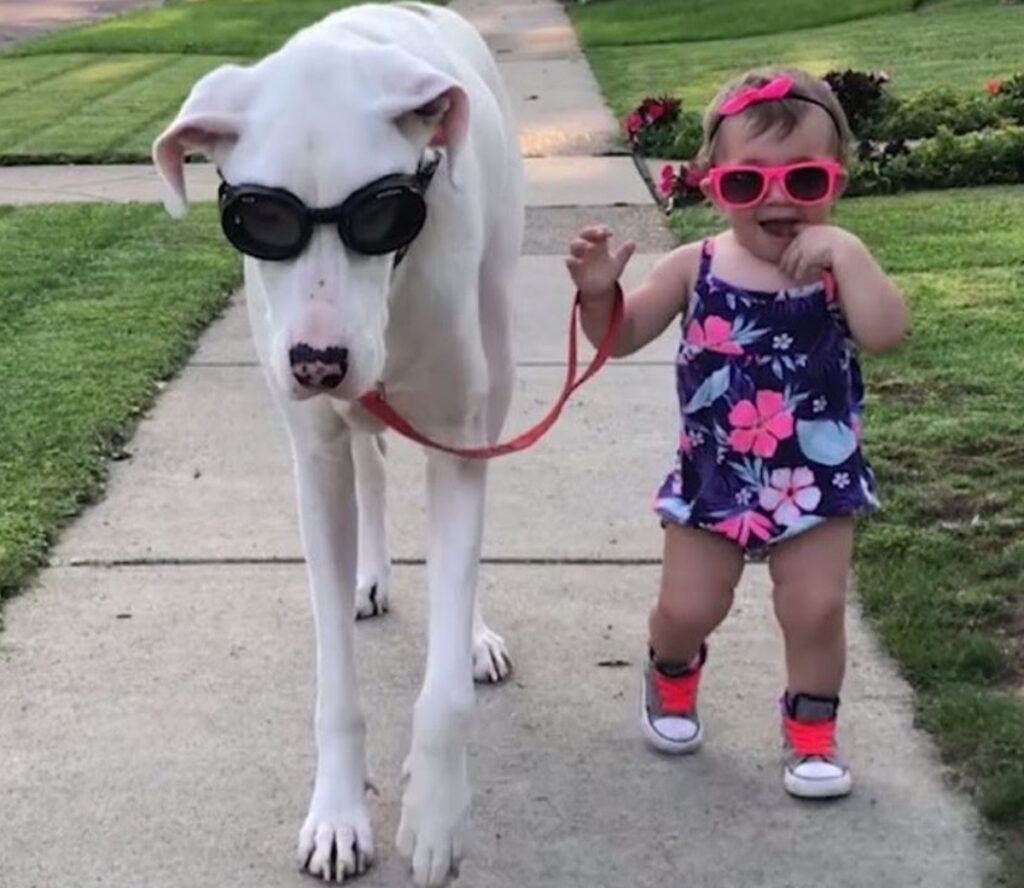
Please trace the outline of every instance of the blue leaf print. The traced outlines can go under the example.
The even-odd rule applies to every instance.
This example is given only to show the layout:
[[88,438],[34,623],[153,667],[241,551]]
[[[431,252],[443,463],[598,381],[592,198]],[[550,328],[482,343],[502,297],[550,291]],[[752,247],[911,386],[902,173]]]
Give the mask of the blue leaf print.
[[775,541],[778,542],[798,535],[803,532],[823,523],[826,519],[822,516],[811,514],[804,514],[793,524],[787,527],[787,529],[777,537]]
[[673,497],[663,497],[658,499],[657,504],[657,510],[668,517],[681,524],[687,523],[690,519],[692,512],[692,504],[686,502],[681,499]]
[[757,341],[770,331],[766,328],[758,328],[754,326],[755,321],[749,320],[744,320],[738,316],[734,319],[733,326],[733,340],[743,347],[747,346]]
[[688,401],[683,412],[687,415],[707,407],[728,391],[730,379],[730,369],[728,364],[713,373],[699,387]]
[[728,306],[731,311],[736,311],[736,297],[734,293],[730,292],[726,296],[726,301]]
[[810,392],[803,392],[795,391],[789,383],[784,389],[784,400],[788,411],[794,412],[797,406],[804,402],[809,396]]
[[797,437],[801,450],[807,458],[822,465],[837,466],[847,461],[857,448],[857,442],[853,430],[843,423],[829,420],[798,420],[796,424]]
[[732,462],[728,465],[738,477],[746,484],[758,488],[767,485],[767,473],[764,469],[763,460],[759,458],[744,457],[741,462]]

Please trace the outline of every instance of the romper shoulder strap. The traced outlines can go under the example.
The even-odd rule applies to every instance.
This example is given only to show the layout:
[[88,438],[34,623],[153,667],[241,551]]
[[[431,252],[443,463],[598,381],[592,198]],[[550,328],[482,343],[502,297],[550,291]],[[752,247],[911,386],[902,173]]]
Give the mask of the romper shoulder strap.
[[699,274],[702,279],[706,277],[710,272],[711,264],[714,251],[714,241],[710,238],[706,238],[702,243],[700,269]]
[[708,279],[714,247],[712,239],[706,239],[702,242],[700,263],[698,273],[688,296],[686,309],[683,313],[682,319],[684,326],[695,313],[700,302],[706,297],[709,286]]
[[711,271],[712,258],[714,251],[714,244],[713,239],[709,238],[702,241],[700,263],[697,277],[694,288],[695,290],[705,288]]

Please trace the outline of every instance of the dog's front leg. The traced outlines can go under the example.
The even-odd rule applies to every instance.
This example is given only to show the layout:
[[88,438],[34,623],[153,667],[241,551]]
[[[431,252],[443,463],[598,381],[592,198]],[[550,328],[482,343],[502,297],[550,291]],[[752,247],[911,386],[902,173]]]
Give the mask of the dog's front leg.
[[359,531],[358,580],[356,594],[356,619],[372,617],[388,612],[390,591],[390,565],[386,532],[386,491],[385,440],[382,435],[354,434],[352,440],[353,455],[356,471],[356,485],[359,516]]
[[405,792],[397,842],[400,852],[411,858],[414,878],[417,885],[440,886],[459,871],[469,819],[470,791],[467,762],[467,744],[474,708],[472,633],[485,497],[486,465],[483,461],[465,461],[440,453],[429,454],[427,470],[429,535],[428,562],[429,612],[429,645],[424,683],[415,707],[412,745],[406,766],[409,782]]
[[353,461],[349,435],[335,432],[326,440],[309,441],[293,433],[293,448],[301,530],[306,558],[316,636],[317,688],[315,726],[318,758],[314,789],[308,815],[300,833],[298,849],[299,866],[314,876],[337,881],[364,872],[373,860],[373,840],[366,808],[365,726],[357,689],[353,649],[354,595],[357,552],[357,516]]

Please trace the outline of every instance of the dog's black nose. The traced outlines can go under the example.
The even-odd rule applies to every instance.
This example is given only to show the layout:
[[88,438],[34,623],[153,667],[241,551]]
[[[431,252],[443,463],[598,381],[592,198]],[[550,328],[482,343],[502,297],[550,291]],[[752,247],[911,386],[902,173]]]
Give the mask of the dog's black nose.
[[297,382],[305,388],[333,389],[340,385],[347,372],[348,366],[348,350],[340,347],[331,347],[324,349],[316,349],[304,343],[300,343],[289,349],[289,360],[293,375]]

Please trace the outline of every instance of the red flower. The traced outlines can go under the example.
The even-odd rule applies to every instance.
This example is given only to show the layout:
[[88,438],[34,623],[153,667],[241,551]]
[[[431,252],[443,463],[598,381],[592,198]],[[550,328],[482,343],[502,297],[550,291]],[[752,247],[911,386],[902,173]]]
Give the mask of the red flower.
[[993,79],[988,82],[986,88],[989,94],[996,95],[1000,93],[1002,88],[1002,84],[998,79]]
[[672,194],[675,189],[676,179],[672,166],[667,164],[661,168],[660,177],[660,190],[663,196],[668,196]]
[[647,110],[648,121],[652,124],[657,122],[665,113],[665,106],[659,103],[654,103]]
[[695,166],[690,166],[686,172],[684,180],[685,184],[688,188],[695,189],[699,188],[700,184],[703,179],[703,172]]
[[639,112],[635,111],[628,115],[625,122],[627,133],[631,136],[635,136],[643,126],[644,122],[642,117]]

